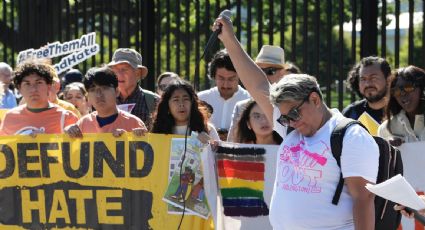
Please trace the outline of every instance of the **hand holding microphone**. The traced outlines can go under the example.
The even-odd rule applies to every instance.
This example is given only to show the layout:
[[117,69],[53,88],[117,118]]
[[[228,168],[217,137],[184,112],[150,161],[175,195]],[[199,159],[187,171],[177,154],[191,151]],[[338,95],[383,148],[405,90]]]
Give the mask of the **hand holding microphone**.
[[[204,51],[200,59],[202,59],[208,51],[210,51],[211,48],[216,41],[218,37],[218,36],[221,32],[221,25],[219,25],[219,28],[214,31],[210,36],[204,49]],[[218,17],[225,17],[229,19],[230,19],[231,15],[231,11],[227,9],[225,9],[220,13]]]

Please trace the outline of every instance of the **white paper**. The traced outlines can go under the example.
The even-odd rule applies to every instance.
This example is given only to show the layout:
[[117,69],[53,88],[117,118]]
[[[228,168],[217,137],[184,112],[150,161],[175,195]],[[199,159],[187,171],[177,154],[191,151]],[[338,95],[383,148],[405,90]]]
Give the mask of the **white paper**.
[[366,187],[369,191],[379,196],[397,203],[411,208],[417,210],[425,209],[425,202],[421,200],[412,187],[405,179],[404,177],[399,174],[379,184],[374,185],[370,184],[367,184]]

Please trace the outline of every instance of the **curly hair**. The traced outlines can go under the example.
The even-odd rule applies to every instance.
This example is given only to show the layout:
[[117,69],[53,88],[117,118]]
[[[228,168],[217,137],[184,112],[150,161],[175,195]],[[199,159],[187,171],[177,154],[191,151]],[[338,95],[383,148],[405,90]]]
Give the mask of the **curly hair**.
[[[409,82],[413,84],[420,89],[421,94],[420,97],[420,102],[419,106],[421,106],[422,112],[425,116],[425,94],[424,90],[425,86],[425,71],[415,66],[410,65],[410,66],[403,68],[398,69],[390,78],[390,89],[393,89],[396,85],[397,81],[402,78],[407,82]],[[403,109],[396,99],[392,93],[391,94],[389,100],[385,108],[385,114],[388,121],[387,126],[390,133],[392,133],[391,128],[391,117],[399,113]]]
[[[236,132],[236,138],[235,138],[237,143],[256,143],[256,135],[254,131],[248,127],[248,122],[250,117],[250,113],[253,108],[257,104],[255,101],[251,100],[246,104],[246,106],[241,115],[239,120],[238,120]],[[273,139],[275,143],[279,144],[281,143],[283,139],[282,138],[277,132],[273,131],[272,136],[273,134]]]
[[370,56],[362,59],[355,65],[353,67],[349,72],[347,78],[348,88],[352,90],[354,92],[361,98],[363,98],[363,96],[360,92],[359,85],[360,72],[360,68],[370,66],[375,64],[379,64],[380,68],[386,79],[391,75],[391,68],[389,64],[386,59],[379,57],[374,56]]
[[175,125],[175,120],[170,111],[169,105],[169,101],[176,90],[181,89],[185,90],[188,93],[192,103],[191,106],[190,116],[190,120],[188,125],[192,131],[203,132],[209,132],[207,122],[204,116],[201,112],[198,107],[199,100],[195,92],[193,87],[186,81],[182,80],[178,80],[169,85],[164,92],[158,105],[153,124],[151,131],[153,133],[172,134],[172,130]]
[[51,65],[41,62],[32,61],[30,62],[24,62],[24,63],[17,66],[15,71],[14,72],[13,83],[14,81],[15,86],[19,87],[22,82],[24,78],[32,74],[35,74],[41,77],[45,80],[48,85],[51,85],[53,82],[53,78],[58,76],[57,75],[55,70]]

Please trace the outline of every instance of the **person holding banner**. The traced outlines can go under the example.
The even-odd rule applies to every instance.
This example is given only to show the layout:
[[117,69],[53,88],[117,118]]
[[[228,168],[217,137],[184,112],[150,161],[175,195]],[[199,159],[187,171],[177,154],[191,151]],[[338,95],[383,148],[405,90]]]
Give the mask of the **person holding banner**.
[[425,135],[424,119],[425,109],[425,95],[424,91],[425,87],[425,71],[415,66],[410,66],[398,69],[390,79],[390,97],[385,109],[388,120],[384,121],[378,128],[378,135],[390,141],[391,145],[398,146],[404,142],[425,141]]
[[119,93],[118,88],[118,81],[114,72],[109,67],[102,67],[100,68],[93,68],[88,71],[83,79],[83,83],[88,92],[88,101],[97,110],[81,118],[76,124],[66,127],[65,131],[70,137],[77,138],[81,138],[84,133],[112,133],[113,136],[118,137],[127,132],[132,132],[137,136],[143,136],[147,131],[145,124],[136,116],[117,108],[116,98]]
[[14,82],[26,103],[10,110],[6,113],[3,121],[0,127],[0,135],[4,136],[8,135],[27,134],[34,136],[39,133],[55,134],[59,133],[63,133],[63,130],[67,125],[74,124],[78,119],[75,114],[62,108],[55,104],[49,102],[49,93],[51,89],[55,70],[52,66],[41,62],[32,61],[20,64],[15,71],[14,76]]
[[191,84],[183,80],[178,80],[169,85],[165,90],[158,105],[158,107],[151,132],[154,133],[186,135],[191,135],[191,131],[195,131],[199,133],[207,132],[212,140],[219,140],[218,134],[214,127],[207,122],[207,120],[199,108],[199,100],[197,95]]
[[[218,17],[213,26],[213,30],[222,29],[218,36],[228,51],[240,79],[266,116],[273,125],[275,130],[283,137],[286,133],[284,127],[290,126],[295,129],[285,137],[278,150],[276,176],[270,207],[269,219],[274,229],[356,229],[369,230],[374,229],[374,195],[365,188],[366,183],[376,183],[378,168],[379,149],[372,136],[364,129],[358,125],[354,125],[348,128],[345,135],[341,159],[341,169],[337,163],[330,149],[330,136],[333,129],[340,121],[345,119],[337,109],[329,109],[323,100],[323,96],[316,79],[306,74],[289,74],[275,84],[271,86],[266,76],[243,49],[234,32],[232,23],[228,17]],[[338,205],[332,205],[332,199],[341,175],[345,178],[342,192]]]

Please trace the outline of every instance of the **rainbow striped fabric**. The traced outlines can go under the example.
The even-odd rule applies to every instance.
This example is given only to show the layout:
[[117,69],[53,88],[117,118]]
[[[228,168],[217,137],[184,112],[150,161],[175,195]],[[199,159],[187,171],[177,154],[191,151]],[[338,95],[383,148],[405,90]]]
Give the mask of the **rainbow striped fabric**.
[[242,216],[251,217],[267,215],[269,214],[269,210],[263,198],[265,165],[264,160],[265,149],[261,148],[227,147],[219,146],[216,152],[217,156],[218,181],[222,197],[222,201],[224,209],[224,215],[229,216]]

